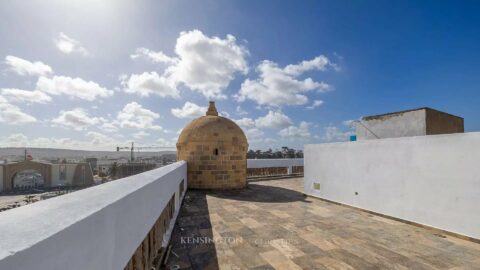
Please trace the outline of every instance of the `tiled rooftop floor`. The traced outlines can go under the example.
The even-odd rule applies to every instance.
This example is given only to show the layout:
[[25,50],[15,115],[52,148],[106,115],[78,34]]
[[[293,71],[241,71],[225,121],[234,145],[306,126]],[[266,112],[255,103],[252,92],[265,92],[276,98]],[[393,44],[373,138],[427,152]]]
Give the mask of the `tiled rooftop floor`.
[[350,208],[303,196],[302,191],[303,178],[251,182],[248,189],[240,191],[208,192],[200,191],[188,191],[171,240],[172,248],[167,264],[168,269],[223,269],[480,269],[480,244],[442,235],[435,231],[395,221]]

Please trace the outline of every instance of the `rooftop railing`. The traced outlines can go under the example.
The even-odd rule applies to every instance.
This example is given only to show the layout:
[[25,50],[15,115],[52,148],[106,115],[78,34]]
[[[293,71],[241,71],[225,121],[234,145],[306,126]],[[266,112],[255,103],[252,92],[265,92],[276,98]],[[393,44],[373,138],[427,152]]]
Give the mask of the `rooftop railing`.
[[278,177],[303,176],[303,158],[294,159],[247,159],[247,176],[249,180],[252,180],[265,178]]

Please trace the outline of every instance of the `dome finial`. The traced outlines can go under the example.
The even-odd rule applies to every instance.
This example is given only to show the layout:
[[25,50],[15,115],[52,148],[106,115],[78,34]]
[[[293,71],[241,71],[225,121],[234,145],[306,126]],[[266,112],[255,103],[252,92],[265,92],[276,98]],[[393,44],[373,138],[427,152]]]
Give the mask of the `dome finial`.
[[208,111],[207,109],[206,115],[209,116],[218,116],[218,113],[215,106],[215,102],[214,101],[210,101],[209,104]]

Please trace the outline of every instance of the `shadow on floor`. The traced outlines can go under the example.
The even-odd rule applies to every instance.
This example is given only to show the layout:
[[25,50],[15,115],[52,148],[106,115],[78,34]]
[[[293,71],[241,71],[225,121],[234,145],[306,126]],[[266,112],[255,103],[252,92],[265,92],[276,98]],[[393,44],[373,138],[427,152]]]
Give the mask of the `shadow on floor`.
[[270,203],[286,203],[299,201],[303,201],[309,203],[309,201],[306,201],[306,197],[303,193],[289,189],[280,187],[273,186],[269,186],[261,185],[253,183],[249,183],[247,188],[242,190],[211,191],[207,192],[207,195],[220,198],[224,198],[232,200],[247,201],[253,202]]
[[214,240],[205,191],[192,190],[188,190],[175,225],[170,243],[172,248],[164,269],[218,269],[218,263]]

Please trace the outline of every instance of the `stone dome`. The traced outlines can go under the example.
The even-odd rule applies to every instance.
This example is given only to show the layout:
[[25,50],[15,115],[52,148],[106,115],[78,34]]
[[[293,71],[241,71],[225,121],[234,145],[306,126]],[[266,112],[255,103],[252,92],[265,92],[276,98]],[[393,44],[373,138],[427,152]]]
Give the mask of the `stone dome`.
[[177,160],[187,160],[188,182],[188,186],[192,188],[211,189],[219,189],[242,188],[246,186],[246,154],[248,147],[247,139],[244,133],[240,127],[230,119],[219,116],[215,106],[214,102],[210,102],[206,115],[198,118],[189,123],[182,131],[177,142]]

